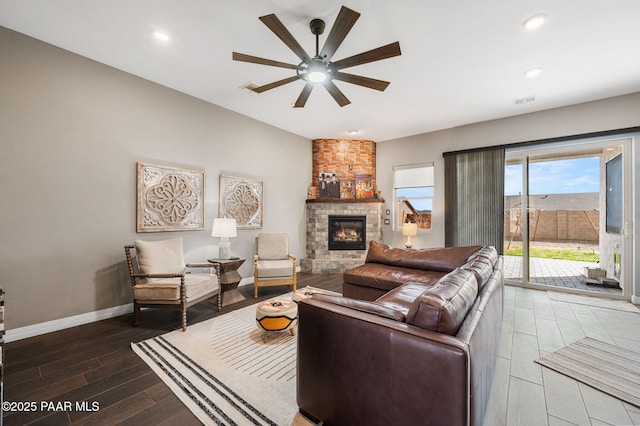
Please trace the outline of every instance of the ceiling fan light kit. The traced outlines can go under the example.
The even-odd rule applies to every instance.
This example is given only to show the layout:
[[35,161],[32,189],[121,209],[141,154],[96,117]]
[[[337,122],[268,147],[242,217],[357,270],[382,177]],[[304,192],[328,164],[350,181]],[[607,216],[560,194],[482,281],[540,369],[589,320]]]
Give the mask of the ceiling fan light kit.
[[341,107],[347,105],[351,102],[332,81],[337,80],[380,91],[384,91],[390,82],[342,72],[343,69],[401,55],[399,41],[333,62],[331,59],[350,31],[359,17],[359,13],[343,6],[340,11],[321,51],[319,47],[319,36],[324,33],[325,23],[322,19],[313,19],[310,23],[310,31],[316,38],[316,56],[310,57],[277,17],[273,14],[258,18],[299,57],[301,61],[298,65],[281,62],[236,52],[231,55],[233,60],[296,70],[296,75],[264,85],[252,88],[253,92],[260,93],[299,80],[306,81],[305,85],[293,106],[297,108],[304,107],[315,84],[322,84],[329,93]]

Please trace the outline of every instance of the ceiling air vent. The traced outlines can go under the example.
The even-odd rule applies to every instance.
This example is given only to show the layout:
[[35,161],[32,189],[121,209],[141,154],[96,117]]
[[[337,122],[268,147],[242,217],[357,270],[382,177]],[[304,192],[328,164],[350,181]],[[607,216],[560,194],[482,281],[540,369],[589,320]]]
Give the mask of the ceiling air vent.
[[522,105],[530,103],[535,102],[536,98],[535,94],[534,96],[529,96],[517,99],[514,100],[515,105]]

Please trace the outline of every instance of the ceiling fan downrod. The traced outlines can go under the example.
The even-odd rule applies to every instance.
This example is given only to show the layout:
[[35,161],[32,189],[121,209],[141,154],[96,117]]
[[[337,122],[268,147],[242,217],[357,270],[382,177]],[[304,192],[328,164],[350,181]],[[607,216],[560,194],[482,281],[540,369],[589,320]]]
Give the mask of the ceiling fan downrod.
[[325,27],[325,22],[321,19],[317,18],[312,20],[311,19],[310,26],[311,33],[315,35],[316,39],[316,53],[315,57],[320,59],[319,52],[319,35],[323,34]]

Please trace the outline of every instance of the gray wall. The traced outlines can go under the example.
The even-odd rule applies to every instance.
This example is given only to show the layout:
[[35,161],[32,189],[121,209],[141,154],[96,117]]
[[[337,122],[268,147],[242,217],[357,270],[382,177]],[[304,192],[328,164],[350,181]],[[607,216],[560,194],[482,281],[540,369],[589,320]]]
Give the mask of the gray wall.
[[[393,196],[393,166],[429,162],[433,162],[435,167],[435,189],[431,231],[421,231],[418,236],[412,238],[415,248],[444,246],[444,161],[442,156],[444,152],[574,135],[640,126],[640,92],[628,95],[592,102],[485,122],[383,142],[377,144],[377,184],[386,198],[386,208],[392,210]],[[386,226],[383,233],[384,242],[400,247],[405,240],[400,231],[394,231],[391,226]],[[640,167],[640,151],[635,140],[633,146],[633,176],[627,176],[627,181],[636,182]],[[633,199],[635,223],[640,223],[640,185],[635,185]],[[635,289],[634,294],[640,295],[640,261],[633,265]],[[635,260],[640,252],[639,230],[633,226]]]
[[[6,291],[6,325],[9,330],[131,303],[131,291],[124,263],[123,245],[137,238],[158,239],[183,236],[186,261],[202,261],[217,254],[218,239],[210,236],[212,220],[218,213],[218,181],[220,173],[262,179],[264,183],[264,226],[262,230],[240,230],[237,238],[232,239],[232,254],[250,259],[253,254],[253,238],[259,232],[288,232],[291,237],[292,253],[301,258],[304,254],[304,222],[306,190],[311,170],[311,141],[136,77],[0,27],[0,237],[0,283]],[[136,200],[136,165],[137,161],[206,170],[206,229],[201,231],[136,234],[135,228]],[[242,277],[253,276],[249,259],[240,270]]]

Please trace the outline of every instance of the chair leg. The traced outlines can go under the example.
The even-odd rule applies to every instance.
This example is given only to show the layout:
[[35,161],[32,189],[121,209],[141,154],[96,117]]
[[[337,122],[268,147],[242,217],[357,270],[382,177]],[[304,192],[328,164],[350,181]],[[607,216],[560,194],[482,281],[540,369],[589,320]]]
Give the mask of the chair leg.
[[258,297],[258,285],[257,287],[255,283],[254,284],[254,299],[257,299]]
[[217,310],[220,311],[222,307],[222,291],[219,291],[217,298]]
[[186,331],[187,325],[187,321],[186,306],[184,303],[182,306],[182,330],[183,332]]
[[134,308],[133,325],[134,327],[138,325],[139,321],[140,313],[140,307],[137,301],[135,299],[134,301]]

